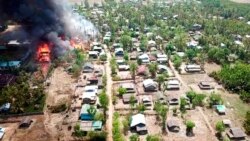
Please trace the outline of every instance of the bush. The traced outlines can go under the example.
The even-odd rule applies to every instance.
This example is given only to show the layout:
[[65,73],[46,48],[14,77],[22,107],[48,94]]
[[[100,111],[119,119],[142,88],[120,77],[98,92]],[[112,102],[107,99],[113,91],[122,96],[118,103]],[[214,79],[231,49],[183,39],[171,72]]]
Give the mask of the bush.
[[121,96],[126,93],[127,93],[127,90],[124,88],[120,87],[119,86],[118,91],[119,96]]
[[146,137],[146,141],[161,141],[161,139],[159,135],[149,135]]
[[245,91],[241,91],[240,94],[240,99],[247,103],[249,103],[250,101],[250,93]]
[[215,105],[219,105],[223,104],[223,101],[220,94],[218,94],[212,93],[209,98],[209,103],[210,107],[214,106]]
[[139,141],[139,136],[136,134],[134,134],[130,136],[129,139],[131,141]]
[[87,132],[81,131],[80,129],[80,125],[78,122],[74,127],[73,137],[74,136],[75,136],[79,138],[83,137],[87,135]]
[[102,55],[98,58],[102,61],[107,61],[107,55],[105,54]]
[[250,135],[250,112],[249,110],[246,114],[244,124],[243,122],[243,126],[246,132],[246,134]]
[[106,141],[107,133],[103,131],[97,132],[99,131],[90,131],[89,133],[88,131],[88,136],[90,139],[90,141]]

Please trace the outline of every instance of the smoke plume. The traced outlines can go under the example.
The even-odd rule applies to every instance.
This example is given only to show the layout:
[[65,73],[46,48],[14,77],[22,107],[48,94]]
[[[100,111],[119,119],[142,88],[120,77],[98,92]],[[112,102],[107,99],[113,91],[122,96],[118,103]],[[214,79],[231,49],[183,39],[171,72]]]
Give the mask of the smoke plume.
[[67,40],[60,38],[60,36],[73,37],[77,37],[83,40],[88,40],[97,36],[98,32],[92,23],[73,11],[72,5],[66,0],[0,0],[0,25],[9,21],[14,22],[22,26],[18,30],[14,32],[12,31],[4,33],[0,38],[0,39],[5,40],[15,39],[24,41],[25,40],[29,40],[33,43],[38,43],[41,39],[45,39],[51,42],[55,45],[57,53],[59,54],[63,53],[63,50],[69,48],[71,44]]

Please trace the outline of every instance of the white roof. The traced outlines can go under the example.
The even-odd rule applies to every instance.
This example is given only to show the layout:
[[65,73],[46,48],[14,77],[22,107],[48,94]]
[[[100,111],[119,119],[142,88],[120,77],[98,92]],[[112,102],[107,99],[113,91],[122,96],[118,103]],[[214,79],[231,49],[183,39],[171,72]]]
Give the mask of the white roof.
[[126,62],[122,59],[119,59],[115,61],[118,63],[122,63]]
[[96,93],[94,92],[83,92],[82,95],[82,99],[87,98],[91,99],[96,97]]
[[201,68],[200,65],[192,64],[188,64],[190,65],[186,65],[186,68],[192,69],[194,68],[197,69],[195,68],[200,69]]
[[247,24],[250,25],[250,21],[248,21]]
[[93,50],[98,49],[102,49],[102,47],[100,46],[95,46],[94,45]]
[[98,55],[100,53],[97,51],[89,51],[89,54],[92,55],[93,54]]
[[155,82],[151,79],[147,79],[143,81],[143,85],[146,87],[150,86],[151,85],[155,85]]
[[158,69],[161,69],[168,70],[168,67],[165,65],[158,65]]
[[143,96],[142,99],[143,102],[150,101],[152,100],[147,96]]
[[101,44],[97,42],[93,42],[92,45],[95,46],[99,46]]
[[157,58],[167,58],[167,55],[165,54],[157,54]]
[[115,53],[121,51],[123,51],[123,48],[116,48],[115,51]]
[[129,69],[129,65],[119,65],[118,68],[121,69]]
[[157,61],[167,61],[167,58],[157,58]]
[[178,80],[174,79],[175,80],[170,80],[168,81],[168,85],[179,85],[180,84]]
[[132,120],[130,126],[131,127],[133,127],[139,124],[145,124],[146,126],[146,122],[145,117],[143,114],[137,114],[133,116],[132,115]]
[[143,59],[149,59],[149,58],[148,54],[145,54],[145,53],[141,55],[140,54],[139,59],[145,60]]
[[85,92],[90,91],[97,91],[98,87],[99,86],[93,85],[89,85],[91,86],[85,86],[84,92],[85,90]]

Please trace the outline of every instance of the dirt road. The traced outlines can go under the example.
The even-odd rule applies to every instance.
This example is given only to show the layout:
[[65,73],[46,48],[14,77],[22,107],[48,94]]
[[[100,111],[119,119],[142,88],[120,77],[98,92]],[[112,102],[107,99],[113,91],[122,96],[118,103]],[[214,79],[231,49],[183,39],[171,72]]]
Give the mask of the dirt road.
[[108,60],[105,67],[106,68],[107,82],[107,90],[106,94],[107,93],[109,97],[109,107],[107,123],[106,125],[108,134],[107,141],[111,141],[113,140],[112,137],[112,129],[113,113],[114,109],[112,101],[112,82],[113,84],[111,74],[110,64],[109,60],[111,59],[111,55],[107,48],[107,46],[105,46],[105,50],[107,54],[107,60]]

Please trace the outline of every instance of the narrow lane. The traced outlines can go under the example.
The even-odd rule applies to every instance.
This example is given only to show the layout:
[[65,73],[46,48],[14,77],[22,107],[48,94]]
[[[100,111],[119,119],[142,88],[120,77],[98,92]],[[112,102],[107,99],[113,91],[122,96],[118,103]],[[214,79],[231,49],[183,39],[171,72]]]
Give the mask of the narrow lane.
[[109,98],[108,114],[108,118],[106,123],[107,123],[106,125],[108,134],[107,141],[111,141],[113,140],[112,137],[112,127],[113,115],[114,107],[113,109],[112,96],[112,84],[113,84],[111,75],[111,71],[110,64],[111,54],[107,48],[107,46],[104,47],[107,55],[107,63],[105,65],[107,80],[107,86],[106,86],[107,88],[106,92]]

